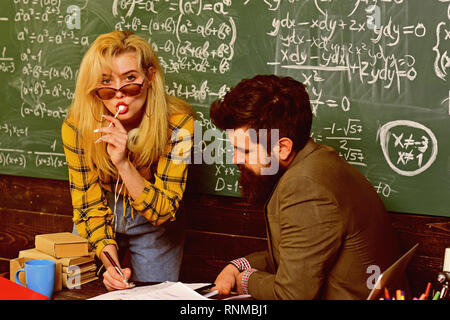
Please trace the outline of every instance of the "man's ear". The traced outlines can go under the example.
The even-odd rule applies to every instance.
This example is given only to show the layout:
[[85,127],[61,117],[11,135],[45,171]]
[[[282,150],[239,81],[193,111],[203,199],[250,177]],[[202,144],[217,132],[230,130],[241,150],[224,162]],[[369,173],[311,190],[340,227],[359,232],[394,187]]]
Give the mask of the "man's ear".
[[278,143],[278,147],[279,159],[283,161],[287,160],[290,155],[292,151],[293,145],[293,143],[291,139],[286,137],[282,137],[284,138],[279,139]]

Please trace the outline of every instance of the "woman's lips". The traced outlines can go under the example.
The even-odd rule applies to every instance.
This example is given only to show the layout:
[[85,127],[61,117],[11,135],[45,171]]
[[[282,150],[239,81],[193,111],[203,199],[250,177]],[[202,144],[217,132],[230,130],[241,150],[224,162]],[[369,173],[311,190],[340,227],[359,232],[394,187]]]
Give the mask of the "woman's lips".
[[123,114],[127,112],[128,110],[128,106],[127,104],[123,102],[118,102],[116,106],[116,110],[119,111],[119,109],[122,105],[122,109],[119,113],[119,114]]

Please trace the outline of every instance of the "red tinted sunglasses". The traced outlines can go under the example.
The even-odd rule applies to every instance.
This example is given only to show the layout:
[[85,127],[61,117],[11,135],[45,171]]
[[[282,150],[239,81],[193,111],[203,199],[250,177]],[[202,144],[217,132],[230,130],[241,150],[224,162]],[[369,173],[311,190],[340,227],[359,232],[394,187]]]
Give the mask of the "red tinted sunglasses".
[[128,96],[135,96],[141,93],[142,87],[145,81],[145,79],[141,84],[133,83],[125,85],[118,89],[107,87],[97,88],[93,90],[98,97],[103,100],[109,100],[115,97],[115,96],[118,90],[119,91],[125,95]]

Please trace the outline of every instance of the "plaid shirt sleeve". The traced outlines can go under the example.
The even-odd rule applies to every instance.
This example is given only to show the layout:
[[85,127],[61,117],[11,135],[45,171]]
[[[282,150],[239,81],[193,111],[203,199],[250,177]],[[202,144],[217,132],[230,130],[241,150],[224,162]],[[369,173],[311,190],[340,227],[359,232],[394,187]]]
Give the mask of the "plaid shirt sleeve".
[[251,266],[249,262],[246,258],[242,257],[244,258],[238,258],[231,261],[228,263],[233,265],[240,271],[238,272],[242,272],[251,268]]
[[65,120],[62,126],[62,137],[65,155],[68,166],[70,189],[73,208],[73,221],[80,236],[86,238],[97,255],[99,256],[104,247],[109,244],[118,245],[114,239],[112,224],[112,214],[101,188],[98,175],[87,167],[84,155],[84,151],[81,145],[80,137],[75,126],[69,120]]
[[144,190],[135,200],[129,201],[133,207],[152,224],[159,225],[168,220],[175,220],[175,215],[177,211],[185,189],[188,165],[191,159],[191,151],[193,143],[194,119],[192,115],[178,114],[171,117],[169,123],[169,139],[165,151],[158,160],[154,183],[146,180]]
[[240,258],[238,258],[231,261],[228,263],[233,265],[237,268],[239,272],[243,273],[241,280],[241,286],[243,290],[244,294],[249,294],[248,289],[248,281],[252,273],[253,273],[259,270],[256,269],[251,267],[251,266],[248,260],[244,257]]
[[259,271],[256,269],[251,268],[246,270],[245,270],[242,277],[241,282],[241,284],[243,291],[244,294],[249,294],[248,287],[248,281],[253,272]]

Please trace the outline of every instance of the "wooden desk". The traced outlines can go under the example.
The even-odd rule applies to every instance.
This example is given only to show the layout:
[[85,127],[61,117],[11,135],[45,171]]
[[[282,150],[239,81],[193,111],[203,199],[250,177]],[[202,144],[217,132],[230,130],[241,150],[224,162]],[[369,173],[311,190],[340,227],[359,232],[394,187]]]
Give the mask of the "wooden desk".
[[[244,202],[241,198],[186,193],[183,199],[183,210],[188,215],[185,244],[180,276],[180,281],[188,283],[197,282],[210,282],[214,280],[228,261],[267,248],[266,229],[264,211]],[[73,227],[73,210],[68,182],[63,180],[57,180],[5,175],[0,175],[0,239],[0,275],[9,278],[9,260],[17,257],[20,250],[29,249],[35,246],[34,241],[37,234],[72,231]],[[390,212],[392,224],[398,235],[404,253],[416,243],[421,243],[407,269],[412,294],[420,296],[429,281],[433,281],[442,269],[444,253],[450,242],[450,217],[395,213]],[[73,294],[84,296],[83,293],[73,290]],[[56,298],[61,294],[56,293]]]
[[[96,280],[83,285],[82,284],[80,289],[71,289],[63,288],[63,290],[54,293],[52,299],[55,300],[84,300],[89,299],[94,297],[108,292],[104,285],[101,277]],[[141,286],[154,285],[160,282],[144,282],[134,281],[136,286]]]
[[108,292],[103,283],[101,277],[100,279],[90,282],[86,284],[82,285],[80,289],[71,289],[63,288],[63,290],[54,293],[52,299],[55,300],[85,300]]

